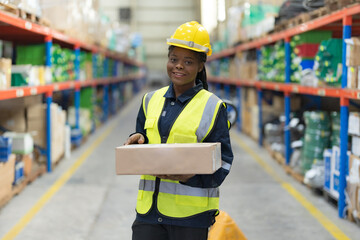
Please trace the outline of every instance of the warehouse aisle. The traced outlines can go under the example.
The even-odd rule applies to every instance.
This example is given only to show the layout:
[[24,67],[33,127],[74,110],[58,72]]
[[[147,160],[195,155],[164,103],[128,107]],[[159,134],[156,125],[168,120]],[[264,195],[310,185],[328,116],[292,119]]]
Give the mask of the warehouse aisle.
[[[71,159],[63,160],[51,174],[45,174],[27,187],[22,193],[11,200],[0,212],[0,237],[7,236],[3,239],[11,239],[44,240],[42,239],[61,240],[94,240],[131,239],[131,225],[135,216],[135,209],[138,181],[138,176],[115,176],[114,148],[122,144],[135,127],[135,120],[140,104],[142,93],[140,93],[115,117],[95,132],[84,145],[72,153]],[[241,134],[234,129],[232,133],[232,141],[235,158],[231,172],[221,188],[221,198],[220,203],[221,209],[227,212],[235,221],[249,239],[300,239],[356,239],[360,234],[360,229],[355,224],[337,217],[337,209],[285,174],[283,170],[269,155],[264,149],[258,147],[254,141]]]

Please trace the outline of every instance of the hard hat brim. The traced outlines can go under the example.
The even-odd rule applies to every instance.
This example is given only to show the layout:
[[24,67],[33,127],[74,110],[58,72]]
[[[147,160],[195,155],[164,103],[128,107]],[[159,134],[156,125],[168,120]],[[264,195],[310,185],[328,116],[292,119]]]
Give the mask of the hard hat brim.
[[[198,52],[202,52],[206,54],[208,56],[212,55],[211,54],[211,49],[207,48],[204,47],[200,45],[196,47],[191,47],[185,44],[180,43],[176,43],[173,41],[169,41],[169,39],[168,38],[167,43],[169,45],[179,47],[187,49]],[[172,39],[170,39],[170,40],[174,40]],[[202,47],[199,47],[200,46]]]

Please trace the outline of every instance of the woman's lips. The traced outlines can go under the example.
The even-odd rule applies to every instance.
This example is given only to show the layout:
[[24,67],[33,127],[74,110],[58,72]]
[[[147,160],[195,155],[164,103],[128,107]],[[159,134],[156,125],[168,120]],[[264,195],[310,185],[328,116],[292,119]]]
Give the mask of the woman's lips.
[[174,75],[177,77],[181,77],[185,76],[185,74],[176,72],[173,72],[173,76]]

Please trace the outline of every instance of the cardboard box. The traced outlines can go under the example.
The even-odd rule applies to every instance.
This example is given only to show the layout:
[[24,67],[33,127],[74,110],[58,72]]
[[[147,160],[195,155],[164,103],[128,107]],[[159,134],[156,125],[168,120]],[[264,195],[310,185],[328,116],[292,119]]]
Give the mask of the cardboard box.
[[358,57],[360,53],[360,39],[355,37],[350,38],[352,39],[347,39],[345,40],[346,44],[346,65],[349,66],[359,66],[360,64],[360,58]]
[[8,162],[4,163],[0,163],[0,201],[4,198],[8,196],[11,194],[13,182],[14,182],[15,166],[15,158],[16,158],[14,154],[13,154],[11,155],[10,156]]
[[26,177],[30,177],[32,170],[33,154],[26,154],[24,155],[19,155],[17,156],[21,156],[21,160],[24,164],[24,174]]
[[27,108],[27,119],[45,119],[46,117],[46,105],[44,104],[39,103],[37,104],[32,105],[28,107]]
[[347,185],[346,190],[349,197],[350,204],[349,208],[355,210],[359,211],[360,209],[360,201],[359,197],[360,183],[360,158],[353,155],[350,156],[349,167],[349,175],[347,178]]
[[360,114],[357,112],[350,112],[348,122],[348,133],[352,135],[360,136]]
[[352,144],[351,145],[351,151],[354,155],[359,156],[360,156],[360,137],[356,136],[352,136],[351,139]]
[[[52,163],[55,163],[60,160],[64,153],[65,149],[65,132],[66,116],[66,112],[60,109],[58,105],[52,102],[51,107],[51,155]],[[46,104],[39,104],[27,108],[27,131],[33,133],[34,143],[37,145],[45,149],[47,148],[46,123]]]
[[[283,112],[285,108],[285,100],[283,96],[274,95],[272,99],[272,105],[275,110]],[[292,95],[290,101],[290,105],[291,111],[296,111],[300,109],[301,109],[301,98],[297,96]]]
[[347,88],[351,89],[355,89],[357,88],[358,80],[358,67],[353,66],[349,66],[348,68],[347,79]]
[[2,90],[7,89],[11,87],[11,70],[12,64],[11,59],[0,58],[0,90]]
[[25,110],[26,109],[21,108],[19,109],[15,108],[11,110],[7,109],[1,109],[0,112],[1,112],[0,117],[0,126],[1,126],[8,130],[18,132],[25,132],[26,130]]
[[221,143],[184,143],[182,144],[138,144],[122,146],[116,148],[116,173],[120,175],[163,174],[211,174],[221,167]]
[[357,84],[356,82],[357,89],[360,89],[360,66],[356,66],[357,70]]
[[257,100],[258,96],[257,91],[255,88],[251,88],[247,89],[247,100],[246,102],[247,106],[252,107],[256,105],[257,105]]
[[11,110],[23,108],[26,108],[33,105],[42,103],[42,95],[35,95],[33,96],[21,97],[12,99],[4,100],[0,101],[0,106],[1,112],[3,109],[7,110]]

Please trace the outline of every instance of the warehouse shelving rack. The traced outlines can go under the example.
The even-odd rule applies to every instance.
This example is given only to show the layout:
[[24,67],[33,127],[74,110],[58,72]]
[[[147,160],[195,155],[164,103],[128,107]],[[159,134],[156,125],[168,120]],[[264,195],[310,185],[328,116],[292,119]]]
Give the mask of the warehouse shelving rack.
[[[220,59],[233,57],[238,52],[254,49],[260,54],[259,47],[270,44],[283,39],[285,43],[285,83],[267,82],[259,80],[255,81],[249,81],[246,79],[236,79],[217,76],[209,76],[208,82],[215,84],[216,94],[221,95],[221,83],[224,87],[223,97],[229,98],[230,94],[230,85],[236,86],[236,95],[238,102],[238,109],[239,115],[238,124],[238,129],[241,130],[241,87],[251,87],[256,88],[258,96],[259,118],[259,129],[260,127],[259,145],[262,145],[263,138],[261,129],[262,125],[262,106],[263,90],[269,90],[284,93],[285,107],[284,111],[285,117],[284,139],[285,143],[285,163],[289,166],[291,153],[289,124],[290,120],[290,94],[310,95],[322,97],[330,97],[340,99],[340,170],[339,185],[338,216],[341,218],[345,217],[345,211],[346,204],[345,200],[346,178],[346,167],[348,143],[348,127],[349,103],[351,99],[356,100],[360,100],[360,90],[347,89],[346,47],[345,40],[360,34],[360,4],[355,4],[342,9],[291,28],[262,37],[216,53],[209,57],[208,62],[215,61]],[[312,30],[331,30],[335,36],[343,38],[342,75],[341,84],[341,88],[325,87],[311,87],[290,83],[290,58],[291,54],[290,41],[292,36]]]
[[[52,44],[56,43],[63,47],[73,49],[75,53],[75,59],[74,63],[76,80],[56,83],[39,86],[14,87],[4,90],[0,90],[0,100],[11,99],[42,94],[45,94],[47,107],[46,119],[47,127],[46,131],[47,143],[46,153],[47,161],[47,171],[52,172],[51,146],[50,142],[51,136],[51,121],[50,106],[52,102],[52,98],[53,92],[68,90],[75,90],[74,103],[75,101],[75,114],[76,122],[75,127],[79,128],[80,88],[101,86],[105,89],[104,100],[108,97],[109,86],[113,87],[116,85],[120,87],[119,85],[125,82],[130,82],[134,84],[134,89],[137,90],[136,86],[140,86],[145,78],[145,65],[133,59],[128,58],[125,54],[121,54],[93,44],[89,44],[50,28],[50,27],[40,25],[18,17],[4,11],[0,11],[0,39],[6,41],[27,44],[44,43],[46,51],[45,66],[51,67],[51,52]],[[92,60],[94,67],[97,62],[97,55],[101,54],[105,56],[104,68],[108,66],[108,59],[113,59],[116,67],[120,63],[125,65],[125,73],[129,72],[129,68],[135,67],[140,70],[137,74],[129,74],[119,77],[116,70],[113,71],[113,76],[107,76],[107,73],[104,74],[103,78],[91,79],[84,81],[79,81],[80,69],[80,51],[92,52],[93,59]],[[108,113],[105,112],[104,120],[108,118]],[[104,109],[108,109],[108,106],[104,105]],[[106,104],[107,101],[102,101]],[[141,83],[136,83],[138,81]]]

